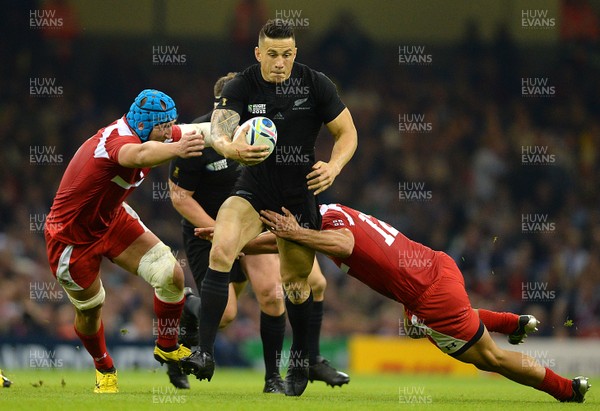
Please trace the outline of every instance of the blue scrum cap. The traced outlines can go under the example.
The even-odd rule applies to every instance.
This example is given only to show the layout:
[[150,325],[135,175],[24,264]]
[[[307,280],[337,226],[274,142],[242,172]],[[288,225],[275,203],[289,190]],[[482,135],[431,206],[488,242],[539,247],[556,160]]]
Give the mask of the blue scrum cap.
[[[155,125],[176,120],[177,116],[177,111],[173,99],[164,93],[160,91],[152,89],[144,89],[136,98],[131,106],[129,111],[126,116],[127,123],[139,137],[142,142],[147,141],[152,130]],[[137,127],[140,123],[144,124],[141,130]]]

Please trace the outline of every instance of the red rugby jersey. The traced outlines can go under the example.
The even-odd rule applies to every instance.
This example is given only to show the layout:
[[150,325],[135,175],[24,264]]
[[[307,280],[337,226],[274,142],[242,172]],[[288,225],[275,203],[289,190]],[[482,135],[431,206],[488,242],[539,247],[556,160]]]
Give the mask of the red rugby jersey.
[[343,259],[335,257],[330,257],[343,271],[359,280],[381,294],[402,303],[409,308],[414,307],[426,290],[434,283],[438,276],[437,263],[439,252],[417,242],[411,240],[390,225],[371,216],[339,204],[320,205],[322,217],[322,230],[347,228],[352,232],[355,242],[352,254],[348,257]]
[[[118,162],[118,154],[121,147],[126,144],[143,144],[130,128],[123,117],[101,129],[83,143],[67,166],[46,221],[46,230],[53,238],[65,243],[75,245],[88,244],[96,241],[106,232],[114,215],[128,195],[132,193],[135,188],[140,185],[151,168],[129,168],[121,166]],[[172,132],[172,142],[181,138],[181,129],[174,125]]]

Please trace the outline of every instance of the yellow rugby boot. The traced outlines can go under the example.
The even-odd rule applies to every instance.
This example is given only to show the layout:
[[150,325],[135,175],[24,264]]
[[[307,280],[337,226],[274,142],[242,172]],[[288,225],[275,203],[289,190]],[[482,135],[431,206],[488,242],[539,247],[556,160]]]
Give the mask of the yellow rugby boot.
[[117,374],[116,370],[112,372],[103,373],[97,370],[96,371],[96,382],[94,390],[94,393],[118,393]]
[[182,358],[187,357],[191,354],[191,350],[183,345],[179,344],[175,350],[171,351],[165,351],[156,345],[154,349],[154,358],[162,364],[167,363],[179,363]]

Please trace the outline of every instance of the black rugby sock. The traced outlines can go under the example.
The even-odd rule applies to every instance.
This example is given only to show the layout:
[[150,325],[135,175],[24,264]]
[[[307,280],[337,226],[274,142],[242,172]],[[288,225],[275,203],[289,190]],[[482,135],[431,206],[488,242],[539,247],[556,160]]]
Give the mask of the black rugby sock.
[[261,311],[260,324],[260,332],[263,348],[263,354],[265,366],[265,380],[269,378],[275,373],[279,374],[279,368],[282,357],[282,352],[286,322],[286,318],[285,313],[279,316],[271,316]]
[[199,342],[200,350],[214,354],[214,343],[220,322],[228,301],[229,281],[229,272],[221,272],[208,268],[204,279],[201,286],[200,296],[201,304],[199,320]]
[[309,361],[310,365],[315,365],[317,358],[320,354],[320,333],[322,324],[323,314],[323,301],[313,301],[312,308],[309,320],[309,332],[308,337]]
[[[308,340],[310,315],[313,301],[312,290],[307,300],[300,304],[294,304],[286,297],[285,303],[288,316],[292,330],[293,335],[290,353],[290,363],[294,360],[308,358]],[[299,365],[295,361],[294,365]]]

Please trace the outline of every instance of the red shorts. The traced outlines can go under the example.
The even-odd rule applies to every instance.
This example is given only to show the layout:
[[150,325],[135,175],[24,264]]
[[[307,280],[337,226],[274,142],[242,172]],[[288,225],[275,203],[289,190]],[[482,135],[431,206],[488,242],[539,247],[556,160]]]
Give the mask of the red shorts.
[[112,221],[106,234],[94,243],[82,245],[72,245],[53,239],[46,230],[45,234],[48,258],[52,272],[62,286],[68,290],[82,290],[88,288],[94,281],[99,274],[101,261],[103,256],[112,259],[119,255],[141,235],[148,230],[133,209],[124,203]]
[[484,326],[478,315],[472,308],[466,291],[462,274],[453,259],[444,253],[439,253],[438,268],[441,278],[426,291],[426,296],[420,304],[411,311],[405,309],[405,313],[408,323],[423,330],[429,340],[445,353],[454,356],[460,355],[480,339],[484,331]]

